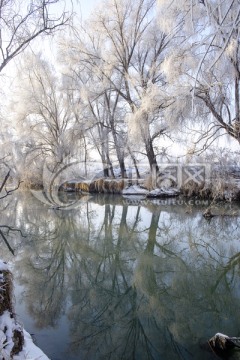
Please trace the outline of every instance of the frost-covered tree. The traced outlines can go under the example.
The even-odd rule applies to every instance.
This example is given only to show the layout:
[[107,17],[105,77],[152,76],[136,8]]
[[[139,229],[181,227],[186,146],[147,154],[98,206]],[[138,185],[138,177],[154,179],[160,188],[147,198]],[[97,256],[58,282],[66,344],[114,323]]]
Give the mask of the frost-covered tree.
[[[120,2],[113,0],[105,0],[99,7],[84,27],[75,31],[74,36],[67,40],[67,46],[68,56],[64,63],[71,63],[74,71],[81,72],[86,70],[95,76],[94,91],[92,87],[91,95],[99,96],[111,92],[110,99],[112,104],[117,100],[120,108],[124,111],[125,126],[133,144],[134,150],[143,151],[138,146],[141,145],[151,167],[156,165],[157,148],[154,143],[159,136],[163,135],[168,127],[168,120],[165,115],[165,111],[173,102],[165,88],[166,83],[161,70],[161,64],[164,60],[172,36],[168,36],[157,27],[156,18],[156,0],[124,0]],[[116,116],[114,121],[110,124],[113,136],[119,133],[119,123]],[[122,136],[117,136],[116,148],[123,149]],[[119,161],[124,152],[117,154]]]
[[73,107],[78,107],[78,115],[77,115],[80,132],[83,131],[87,139],[87,143],[92,145],[99,153],[103,166],[105,176],[113,176],[112,161],[117,159],[123,178],[126,174],[124,157],[127,153],[126,144],[126,129],[122,126],[126,115],[124,108],[121,103],[121,98],[111,86],[111,84],[101,70],[96,68],[95,63],[90,55],[86,58],[85,50],[88,46],[92,51],[98,47],[98,51],[101,51],[101,47],[105,42],[94,29],[93,33],[89,30],[88,35],[83,31],[76,34],[82,37],[77,39],[77,43],[75,36],[61,43],[60,51],[64,74],[66,78],[65,89],[68,93],[73,88]]
[[[64,10],[64,1],[58,0],[40,0],[34,1],[4,0],[0,2],[0,75],[5,74],[8,68],[6,65],[13,64],[13,60],[18,56],[32,43],[41,36],[51,35],[56,31],[64,27],[70,21],[70,14]],[[9,170],[13,168],[12,161],[12,152],[10,148],[11,142],[15,140],[13,130],[8,126],[6,130],[6,113],[2,110],[2,104],[0,109],[1,125],[1,131],[0,135],[1,141],[1,152],[2,156],[0,160],[1,166],[1,172],[4,179]],[[12,100],[12,93],[9,88],[9,82],[5,81],[5,78],[1,76],[1,99]],[[6,186],[1,186],[1,196],[5,196],[4,190]],[[11,71],[12,74],[14,68]]]
[[14,95],[14,99],[10,104],[9,117],[14,120],[16,135],[19,138],[18,145],[25,156],[24,160],[26,162],[24,171],[29,168],[30,164],[35,164],[37,169],[36,160],[40,166],[44,160],[50,159],[53,164],[60,163],[70,154],[73,146],[75,118],[68,93],[62,91],[62,86],[61,77],[58,77],[52,66],[39,55],[28,54],[24,58],[23,65],[18,75],[18,83]]
[[[99,29],[105,36],[105,48],[101,55],[104,64],[108,71],[103,68],[104,75],[110,82],[112,87],[125,103],[128,107],[128,114],[126,118],[128,124],[129,134],[135,145],[142,142],[150,167],[156,165],[156,155],[154,145],[154,140],[166,130],[165,119],[161,115],[161,110],[168,104],[168,100],[162,90],[164,86],[164,80],[161,75],[160,66],[168,41],[164,33],[156,30],[155,15],[155,0],[143,0],[135,1],[127,0],[119,3],[115,1],[111,1],[106,4],[110,10],[108,17],[102,9],[98,12],[96,21]],[[108,69],[110,65],[112,68],[110,74]]]
[[240,5],[238,1],[191,0],[183,1],[158,0],[160,15],[164,17],[164,21],[159,21],[160,28],[170,34],[177,31],[179,36],[179,41],[172,53],[166,58],[164,70],[167,76],[171,78],[174,90],[179,95],[185,94],[185,101],[181,102],[184,106],[191,103],[193,111],[191,117],[197,121],[203,118],[208,125],[202,135],[203,139],[207,140],[205,147],[217,138],[220,134],[226,133],[239,142],[240,138],[240,89],[239,85],[240,77],[239,23],[240,19]]
[[[0,3],[0,73],[8,63],[19,54],[35,39],[41,35],[48,35],[53,33],[57,29],[68,23],[69,19],[69,14],[64,11],[64,2],[60,0],[41,0],[33,1],[29,0],[25,1],[13,0],[2,0]],[[57,8],[62,5],[62,10],[59,14],[59,8]],[[59,15],[53,15],[54,13]]]
[[84,139],[84,158],[85,162],[92,159],[92,150],[96,150],[101,159],[105,176],[108,176],[108,169],[105,164],[111,164],[109,143],[110,131],[108,120],[108,110],[107,108],[104,94],[98,92],[96,84],[99,80],[97,76],[86,68],[81,67],[73,68],[70,61],[70,65],[64,66],[63,73],[64,71],[63,91],[69,94],[71,98],[71,104],[76,122],[74,130],[76,137]]

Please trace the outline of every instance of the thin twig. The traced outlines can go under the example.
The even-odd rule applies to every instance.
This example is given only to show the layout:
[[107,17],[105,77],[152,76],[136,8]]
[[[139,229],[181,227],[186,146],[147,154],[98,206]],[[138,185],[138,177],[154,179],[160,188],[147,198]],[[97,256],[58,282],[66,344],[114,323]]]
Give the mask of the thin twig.
[[12,254],[13,255],[14,255],[14,251],[10,245],[7,239],[1,229],[0,230],[0,235],[1,235],[9,250]]

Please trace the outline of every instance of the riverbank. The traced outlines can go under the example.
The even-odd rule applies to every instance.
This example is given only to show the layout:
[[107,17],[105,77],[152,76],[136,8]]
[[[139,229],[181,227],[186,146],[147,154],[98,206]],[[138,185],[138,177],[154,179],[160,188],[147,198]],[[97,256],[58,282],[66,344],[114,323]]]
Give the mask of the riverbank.
[[18,360],[33,359],[50,360],[33,342],[32,338],[28,332],[17,322],[16,317],[14,310],[12,288],[13,290],[13,280],[11,272],[8,267],[7,264],[0,260],[0,357],[1,360],[9,359]]
[[202,178],[198,179],[193,173],[192,178],[183,180],[180,185],[175,181],[166,178],[166,174],[163,175],[163,181],[154,181],[150,178],[130,180],[131,179],[115,179],[103,178],[85,181],[80,181],[75,180],[64,182],[58,189],[66,192],[95,193],[121,194],[125,196],[130,195],[143,195],[149,198],[159,198],[174,197],[180,195],[189,198],[197,197],[203,199],[222,201],[240,200],[240,172],[216,171],[211,176],[211,178]]
[[47,193],[62,191],[67,192],[77,192],[81,194],[92,194],[97,193],[129,195],[143,195],[147,197],[163,198],[181,195],[188,198],[197,197],[201,199],[230,201],[233,200],[240,200],[240,167],[236,165],[226,165],[205,163],[191,164],[179,164],[165,164],[163,168],[150,172],[149,169],[143,169],[140,173],[140,178],[135,174],[133,169],[129,168],[126,172],[126,178],[121,178],[119,169],[114,169],[114,177],[112,178],[103,176],[103,171],[95,168],[86,176],[82,173],[78,171],[72,172],[67,172],[68,168],[51,173],[44,177],[38,183],[34,182],[25,183],[23,186],[32,190],[42,190]]

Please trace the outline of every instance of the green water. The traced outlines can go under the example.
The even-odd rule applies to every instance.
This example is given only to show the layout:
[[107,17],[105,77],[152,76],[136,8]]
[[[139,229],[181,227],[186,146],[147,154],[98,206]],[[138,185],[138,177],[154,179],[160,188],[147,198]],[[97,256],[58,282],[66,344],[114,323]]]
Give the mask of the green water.
[[[8,238],[9,244],[15,255],[11,254],[5,243],[1,240],[1,258],[11,262],[15,280],[16,312],[27,331],[34,334],[37,343],[52,360],[105,359],[215,359],[206,345],[207,340],[217,332],[240,337],[240,225],[238,216],[215,216],[210,222],[202,217],[203,204],[184,204],[184,202],[127,200],[119,196],[96,196],[77,199],[70,210],[52,210],[29,193],[18,193],[1,213],[1,223],[20,229],[25,238],[17,231],[10,232]],[[63,193],[63,199],[66,203],[76,199]],[[232,213],[237,214],[238,205]],[[229,204],[228,211],[234,205]]]

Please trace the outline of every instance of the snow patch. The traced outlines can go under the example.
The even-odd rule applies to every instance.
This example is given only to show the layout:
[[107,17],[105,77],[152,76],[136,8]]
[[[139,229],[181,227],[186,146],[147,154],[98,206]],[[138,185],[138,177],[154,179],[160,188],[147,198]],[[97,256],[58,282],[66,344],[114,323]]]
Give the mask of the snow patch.
[[123,189],[122,194],[125,195],[145,195],[149,194],[149,191],[146,189],[139,187],[141,186],[136,185],[132,185],[125,189]]
[[178,189],[172,188],[166,189],[168,188],[158,188],[149,192],[149,195],[148,193],[147,197],[151,197],[155,198],[160,197],[158,198],[171,197],[177,196],[181,193],[180,192]]
[[0,271],[9,271],[9,269],[7,263],[6,263],[1,260],[0,261]]
[[[12,315],[9,311],[5,311],[0,317],[0,354],[3,358],[7,359],[20,360],[50,360],[43,352],[43,351],[34,344],[32,338],[28,332],[23,329],[16,321],[12,316]],[[24,341],[23,350],[16,355],[11,356],[11,351],[14,345],[12,337],[15,330],[22,331],[24,336]]]
[[17,322],[15,317],[13,313],[11,304],[7,307],[4,302],[5,300],[5,296],[11,296],[10,290],[6,287],[6,280],[3,271],[10,271],[7,264],[0,259],[0,271],[2,272],[0,275],[0,286],[1,290],[0,299],[2,310],[1,308],[0,323],[0,359],[25,360],[50,360],[34,343],[29,333],[25,331],[21,325]]
[[23,330],[24,338],[24,344],[22,352],[21,352],[13,357],[13,360],[50,360],[43,352],[43,351],[34,344],[31,335],[25,330]]

